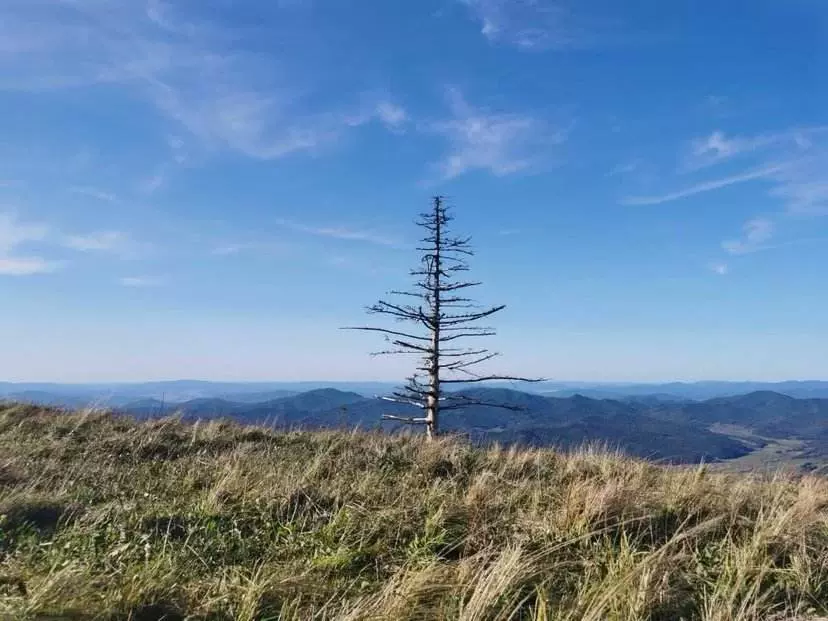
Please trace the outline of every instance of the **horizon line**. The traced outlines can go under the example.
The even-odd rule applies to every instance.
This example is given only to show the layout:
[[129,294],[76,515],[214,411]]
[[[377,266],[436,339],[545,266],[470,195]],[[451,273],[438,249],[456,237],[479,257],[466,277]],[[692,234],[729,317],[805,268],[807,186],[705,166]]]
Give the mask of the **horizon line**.
[[[319,379],[286,380],[282,379],[251,380],[178,378],[176,379],[140,379],[89,381],[27,380],[0,380],[0,385],[49,384],[63,386],[105,386],[184,383],[229,384],[247,385],[258,384],[386,384],[395,385],[405,383],[404,379],[397,380],[383,379],[364,379],[360,380],[342,379],[333,380]],[[619,380],[561,379],[544,379],[539,384],[579,384],[602,385],[648,385],[717,383],[728,384],[748,383],[765,384],[828,382],[828,378],[788,378],[786,379],[683,379]],[[493,380],[491,384],[521,384],[519,381]]]

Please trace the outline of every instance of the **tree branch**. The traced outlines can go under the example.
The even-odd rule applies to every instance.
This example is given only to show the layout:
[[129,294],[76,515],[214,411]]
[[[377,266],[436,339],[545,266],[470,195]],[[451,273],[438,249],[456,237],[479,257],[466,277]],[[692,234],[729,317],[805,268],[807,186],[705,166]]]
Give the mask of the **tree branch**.
[[415,400],[405,397],[401,396],[397,396],[395,392],[395,395],[391,397],[385,396],[380,398],[381,400],[396,403],[413,406],[415,407],[424,408],[423,404]]
[[410,418],[396,416],[394,415],[384,414],[381,418],[385,420],[401,422],[407,424],[427,424],[428,420],[425,418],[418,418],[408,417]]
[[449,342],[457,339],[470,337],[491,336],[495,335],[497,333],[493,331],[482,331],[478,332],[469,332],[454,334],[447,336],[443,336],[439,339],[441,343]]
[[515,381],[531,383],[544,382],[545,378],[527,378],[512,376],[489,375],[491,376],[478,376],[466,379],[443,379],[442,382],[448,384],[456,384],[477,383],[487,381]]
[[429,342],[429,338],[396,331],[388,329],[372,327],[343,327],[342,330],[350,330],[365,331],[378,332],[390,335],[396,336]]

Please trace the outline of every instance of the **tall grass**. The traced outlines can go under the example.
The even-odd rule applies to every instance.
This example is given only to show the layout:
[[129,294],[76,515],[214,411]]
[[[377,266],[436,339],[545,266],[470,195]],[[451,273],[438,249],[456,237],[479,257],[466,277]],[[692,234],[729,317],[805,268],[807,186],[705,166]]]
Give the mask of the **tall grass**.
[[218,422],[187,424],[173,418],[143,423],[102,413],[58,413],[28,406],[0,406],[0,616],[17,619],[76,619],[501,620],[680,620],[728,621],[810,619],[828,613],[828,481],[813,477],[724,475],[697,469],[669,469],[590,448],[566,454],[546,450],[476,449],[448,438],[429,444],[419,438],[343,432],[279,432]]

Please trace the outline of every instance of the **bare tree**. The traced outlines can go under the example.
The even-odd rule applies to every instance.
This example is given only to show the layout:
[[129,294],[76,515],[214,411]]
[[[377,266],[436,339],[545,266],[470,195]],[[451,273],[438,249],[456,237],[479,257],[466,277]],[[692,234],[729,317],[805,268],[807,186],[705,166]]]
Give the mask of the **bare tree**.
[[430,211],[422,214],[416,224],[427,232],[417,250],[422,253],[419,267],[410,273],[415,279],[412,291],[390,291],[404,301],[394,303],[382,300],[367,309],[369,313],[389,316],[398,321],[415,324],[411,330],[376,327],[345,328],[383,333],[391,348],[374,355],[389,354],[412,355],[419,358],[417,367],[405,386],[385,400],[421,408],[425,415],[421,417],[405,417],[388,414],[382,418],[404,423],[425,425],[427,437],[432,438],[438,433],[441,413],[475,405],[519,409],[503,404],[486,401],[445,389],[451,385],[461,385],[495,380],[516,381],[541,381],[514,376],[476,373],[474,368],[500,355],[484,348],[464,345],[470,339],[491,336],[496,332],[490,327],[480,325],[480,321],[488,318],[504,309],[505,305],[483,308],[464,295],[467,290],[482,283],[462,280],[462,275],[469,270],[467,259],[473,255],[470,245],[470,238],[453,236],[447,227],[453,218],[448,212],[444,197],[435,196]]

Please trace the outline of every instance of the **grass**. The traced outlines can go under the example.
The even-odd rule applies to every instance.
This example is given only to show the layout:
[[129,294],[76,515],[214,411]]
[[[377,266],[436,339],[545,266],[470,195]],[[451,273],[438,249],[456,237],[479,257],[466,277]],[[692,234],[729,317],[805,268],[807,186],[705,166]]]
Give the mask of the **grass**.
[[220,422],[187,425],[174,418],[142,423],[102,413],[58,413],[29,406],[0,405],[0,617],[15,619],[158,619],[416,620],[691,620],[717,621],[813,619],[828,613],[828,480],[811,476],[718,474],[705,469],[671,469],[590,448],[564,454],[546,450],[476,449],[449,438],[430,444],[417,437],[393,437],[370,433],[278,432]]
[[769,472],[825,471],[828,466],[822,458],[812,456],[807,442],[794,438],[781,439],[759,436],[749,429],[738,425],[715,424],[709,430],[743,441],[754,449],[748,455],[711,464],[712,470],[745,473],[762,471]]

